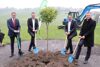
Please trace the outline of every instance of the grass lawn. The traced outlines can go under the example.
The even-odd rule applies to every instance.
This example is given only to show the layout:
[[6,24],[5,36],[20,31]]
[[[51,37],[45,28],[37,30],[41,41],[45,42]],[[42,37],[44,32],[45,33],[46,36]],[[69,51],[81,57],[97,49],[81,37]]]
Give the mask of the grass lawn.
[[[57,17],[57,19],[55,19],[53,23],[50,24],[49,29],[49,39],[65,39],[66,35],[65,37],[64,30],[59,30],[57,27],[62,24],[62,22],[64,15],[63,14],[59,14]],[[16,16],[19,18],[21,26],[21,36],[22,40],[27,41],[25,40],[30,40],[30,37],[27,31],[27,20],[30,16],[30,14],[29,13],[23,14],[20,13]],[[3,33],[4,32],[5,33],[5,37],[3,41],[4,44],[6,44],[10,42],[9,40],[7,26],[6,24],[8,23],[6,22],[9,17],[9,14],[4,14],[6,15],[0,15],[0,27]],[[43,22],[40,30],[41,31],[37,33],[37,39],[46,39],[46,28],[44,23]],[[99,33],[100,35],[100,24],[97,24],[95,32],[95,44],[100,45],[100,38],[99,40],[100,36]],[[75,36],[74,41],[77,41],[78,39],[78,37],[76,37]]]

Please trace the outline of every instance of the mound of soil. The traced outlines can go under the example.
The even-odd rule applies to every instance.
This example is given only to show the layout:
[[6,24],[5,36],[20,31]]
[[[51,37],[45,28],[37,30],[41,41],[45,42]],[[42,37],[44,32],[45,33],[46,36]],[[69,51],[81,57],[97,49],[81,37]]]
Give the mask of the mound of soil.
[[67,60],[68,56],[69,55],[63,56],[61,55],[59,51],[58,51],[54,53],[49,51],[47,52],[45,52],[41,50],[42,51],[38,51],[40,52],[36,55],[34,53],[30,53],[23,56],[18,59],[14,59],[13,61],[9,63],[7,67],[77,67],[73,64],[75,63],[69,64]]

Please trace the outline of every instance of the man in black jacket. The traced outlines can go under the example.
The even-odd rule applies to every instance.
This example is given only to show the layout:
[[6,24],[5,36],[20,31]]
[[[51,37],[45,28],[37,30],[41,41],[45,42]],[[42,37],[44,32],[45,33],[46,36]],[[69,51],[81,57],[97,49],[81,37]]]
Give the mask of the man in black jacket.
[[65,32],[67,36],[67,39],[68,43],[67,41],[66,52],[67,52],[70,47],[70,54],[74,53],[73,52],[72,39],[74,37],[77,35],[76,28],[76,23],[73,19],[72,21],[72,16],[70,15],[69,14],[67,23],[65,27]]
[[28,33],[30,34],[31,38],[30,46],[29,47],[28,51],[31,51],[32,46],[34,50],[36,48],[35,43],[35,36],[37,32],[39,25],[38,26],[38,21],[35,17],[35,13],[33,11],[31,15],[32,15],[32,17],[28,19],[27,23],[28,27]]
[[83,25],[81,29],[79,39],[80,37],[80,42],[79,42],[76,54],[75,58],[76,60],[76,65],[78,61],[78,60],[81,50],[82,46],[85,45],[83,46],[87,47],[87,51],[86,56],[84,62],[84,64],[87,64],[91,54],[91,47],[95,46],[94,45],[94,32],[96,25],[96,21],[95,21],[91,18],[91,14],[89,11],[86,15],[86,19],[84,20]]

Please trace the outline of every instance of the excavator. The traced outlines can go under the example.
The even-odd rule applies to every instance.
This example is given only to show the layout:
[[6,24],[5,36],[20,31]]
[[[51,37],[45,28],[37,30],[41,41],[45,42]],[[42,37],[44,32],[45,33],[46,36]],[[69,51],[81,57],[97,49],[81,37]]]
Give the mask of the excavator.
[[[85,17],[86,13],[90,12],[90,10],[95,9],[99,9],[100,7],[100,3],[96,3],[98,4],[92,4],[88,5],[83,9],[82,13],[76,12],[71,11],[73,12],[70,11],[68,14],[69,15],[71,15],[76,22],[77,23],[77,27],[81,27],[83,21]],[[37,12],[38,12],[39,15],[39,11],[43,8],[47,7],[48,0],[41,0],[41,3],[39,8]],[[65,26],[67,22],[67,18],[64,18],[62,25],[58,26],[58,29],[63,29]]]
[[[81,14],[79,16],[79,12],[69,12],[68,15],[71,15],[75,21],[76,21],[78,29],[80,26],[81,28],[81,26],[86,14],[89,12],[91,11],[89,10],[96,9],[100,9],[100,3],[96,3],[98,4],[91,4],[85,7]],[[63,29],[65,26],[67,22],[67,18],[64,18],[62,25],[63,23],[63,25],[58,26],[58,29]]]

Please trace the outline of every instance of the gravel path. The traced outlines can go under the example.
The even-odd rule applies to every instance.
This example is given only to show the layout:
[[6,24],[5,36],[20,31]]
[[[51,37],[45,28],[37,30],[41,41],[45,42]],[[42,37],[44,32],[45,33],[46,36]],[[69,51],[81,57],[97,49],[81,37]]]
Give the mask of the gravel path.
[[[77,67],[100,67],[100,47],[95,46],[92,50],[92,54],[88,64],[84,65],[83,62],[86,52],[86,48],[83,47],[79,61],[79,66]],[[18,58],[18,55],[17,46],[15,42],[15,56],[13,58],[9,58],[10,54],[10,46],[8,45],[4,47],[0,47],[0,67],[3,67],[9,62],[16,58]],[[64,47],[64,41],[62,40],[49,40],[49,50],[53,51],[60,50]],[[46,41],[44,40],[38,40],[37,42],[37,46],[39,49],[46,50]],[[27,49],[28,51],[28,47],[30,42],[29,41],[26,41],[22,42],[22,50],[23,50],[26,55],[28,53]],[[77,43],[73,43],[75,47],[75,45]]]

